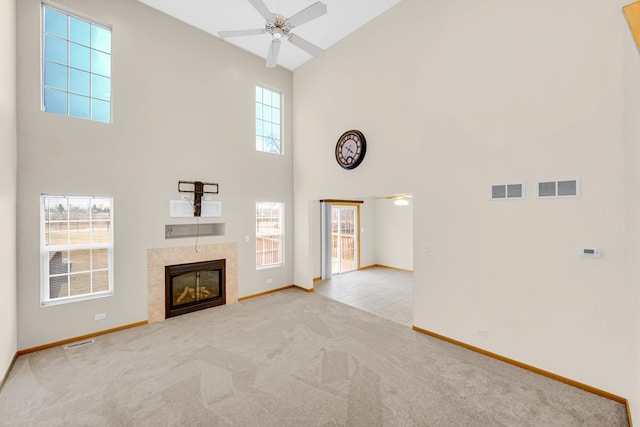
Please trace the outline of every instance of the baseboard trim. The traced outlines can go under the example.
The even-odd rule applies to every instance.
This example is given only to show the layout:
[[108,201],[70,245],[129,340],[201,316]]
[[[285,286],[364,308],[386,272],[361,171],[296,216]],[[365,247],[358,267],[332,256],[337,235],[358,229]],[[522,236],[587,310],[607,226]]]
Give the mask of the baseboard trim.
[[74,342],[83,340],[95,337],[120,331],[141,326],[147,325],[149,321],[145,320],[145,321],[138,322],[110,329],[100,331],[93,333],[71,338],[46,344],[40,346],[19,350],[16,355],[19,356],[67,344]]
[[625,398],[625,402],[628,418],[629,427],[633,427],[632,417],[631,412],[630,404],[628,400],[626,399]]
[[322,280],[322,278],[323,277],[319,276],[314,278],[313,279],[314,282]]
[[304,291],[308,293],[314,293],[314,288],[308,289],[302,287],[298,285],[292,284],[294,285],[290,285],[294,288]]
[[413,273],[413,270],[399,268],[397,267],[388,266],[380,264],[375,264],[367,266],[361,267],[360,266],[359,270],[362,270],[374,268],[378,267],[379,268],[393,269],[394,270],[408,272]]
[[315,289],[306,289],[297,285],[293,284],[291,285],[271,290],[238,298],[238,302],[239,302],[274,293],[289,289],[298,289],[309,293],[313,293]]
[[17,352],[13,357],[11,362],[8,367],[1,381],[0,382],[0,391],[1,391],[11,371],[12,370],[18,356]]
[[608,399],[627,405],[628,411],[630,411],[628,402],[626,398],[622,397],[568,378],[535,367],[488,351],[447,337],[415,326],[413,326],[413,330],[421,333],[450,343],[501,361],[535,373],[561,382]]

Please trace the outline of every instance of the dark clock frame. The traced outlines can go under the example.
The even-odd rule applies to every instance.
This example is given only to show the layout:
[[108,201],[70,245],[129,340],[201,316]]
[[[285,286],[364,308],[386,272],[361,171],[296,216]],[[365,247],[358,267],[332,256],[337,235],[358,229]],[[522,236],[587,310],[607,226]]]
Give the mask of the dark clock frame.
[[[335,155],[337,163],[344,169],[350,170],[355,168],[361,164],[365,156],[367,146],[366,139],[363,133],[358,130],[353,129],[346,132],[341,135],[337,142],[335,150]],[[348,140],[355,140],[359,141],[360,150],[354,162],[350,164],[347,164],[342,161],[341,148]]]

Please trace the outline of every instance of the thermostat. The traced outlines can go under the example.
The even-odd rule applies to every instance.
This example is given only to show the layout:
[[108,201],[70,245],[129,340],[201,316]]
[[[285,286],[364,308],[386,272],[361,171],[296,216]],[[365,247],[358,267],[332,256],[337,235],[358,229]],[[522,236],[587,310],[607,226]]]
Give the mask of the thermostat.
[[597,258],[601,257],[601,252],[599,248],[581,248],[579,254],[583,257]]

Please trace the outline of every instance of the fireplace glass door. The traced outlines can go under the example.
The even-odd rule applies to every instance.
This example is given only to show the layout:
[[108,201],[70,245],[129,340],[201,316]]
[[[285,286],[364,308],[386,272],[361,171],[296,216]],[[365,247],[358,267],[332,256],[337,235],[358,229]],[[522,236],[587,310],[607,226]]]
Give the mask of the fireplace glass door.
[[219,273],[216,271],[202,270],[204,271],[193,271],[177,275],[172,278],[172,298],[174,306],[215,298],[220,295],[219,288]]
[[165,286],[166,318],[219,305],[225,304],[225,260],[209,261],[169,266],[165,266]]

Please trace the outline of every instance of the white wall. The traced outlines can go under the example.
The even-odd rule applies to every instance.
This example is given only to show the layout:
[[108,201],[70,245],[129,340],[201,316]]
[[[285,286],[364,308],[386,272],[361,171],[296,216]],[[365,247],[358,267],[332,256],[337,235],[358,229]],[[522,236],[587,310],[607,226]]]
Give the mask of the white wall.
[[[355,194],[389,194],[398,188],[412,189],[414,196],[414,321],[417,326],[623,396],[631,396],[633,363],[629,349],[630,323],[635,320],[626,301],[631,297],[626,274],[623,108],[623,31],[628,31],[620,10],[623,3],[604,0],[514,2],[506,0],[468,1],[406,0],[330,49],[322,60],[309,62],[294,73],[296,137],[294,180],[296,201],[319,198],[330,192],[336,199]],[[346,171],[336,166],[333,154],[336,138],[347,129],[362,129],[368,140],[367,158],[356,170]],[[536,180],[575,178],[583,180],[581,198],[539,201],[532,194]],[[487,200],[491,183],[525,182],[530,196],[524,201],[497,203]],[[588,244],[602,248],[604,256],[599,259],[578,258],[577,249]],[[306,231],[296,229],[296,253],[303,257],[309,245]],[[431,253],[423,253],[418,247],[423,242],[431,243]],[[487,339],[477,334],[478,328],[490,331]],[[303,208],[295,216],[309,216]],[[296,282],[307,278],[296,274]]]
[[624,36],[625,62],[624,76],[625,88],[625,155],[626,188],[628,253],[630,298],[628,300],[630,313],[635,313],[635,319],[632,319],[633,325],[629,340],[631,359],[634,363],[631,368],[630,375],[635,381],[632,387],[634,391],[629,397],[634,420],[638,423],[640,419],[640,190],[640,119],[640,56],[640,52],[634,41],[630,30],[626,30]]
[[17,350],[16,262],[16,177],[17,169],[16,100],[16,43],[15,0],[0,0],[0,70],[0,220],[3,225],[3,232],[0,241],[0,269],[2,276],[0,283],[0,310],[2,320],[0,322],[0,382],[4,376]]
[[375,204],[376,210],[376,235],[377,239],[376,250],[376,263],[380,265],[407,270],[413,270],[413,202],[406,206],[398,206],[394,205],[394,201],[390,199],[378,199]]
[[[244,296],[291,285],[293,272],[292,73],[283,69],[266,69],[263,60],[132,0],[61,0],[56,3],[85,17],[113,26],[112,94],[113,104],[113,124],[106,124],[40,112],[40,4],[38,0],[18,1],[18,130],[19,140],[18,191],[21,196],[18,208],[19,348],[27,348],[147,319],[147,248],[193,245],[196,239],[164,240],[164,224],[178,222],[196,222],[192,219],[181,221],[169,218],[169,200],[179,198],[177,180],[197,180],[220,183],[220,194],[215,199],[222,201],[226,236],[199,238],[200,244],[239,241],[239,295]],[[113,297],[43,308],[39,304],[39,195],[43,193],[105,194],[114,196],[115,228],[115,293]],[[286,204],[286,267],[255,271],[255,200],[282,201]],[[258,82],[280,89],[284,93],[285,157],[256,152],[254,132],[255,86]],[[107,313],[107,320],[95,322],[94,313]]]
[[361,200],[365,203],[360,204],[360,228],[361,232],[360,237],[360,267],[367,267],[378,263],[376,256],[378,243],[377,220],[377,216],[376,199],[373,197],[368,197],[364,198],[354,198],[357,200]]

